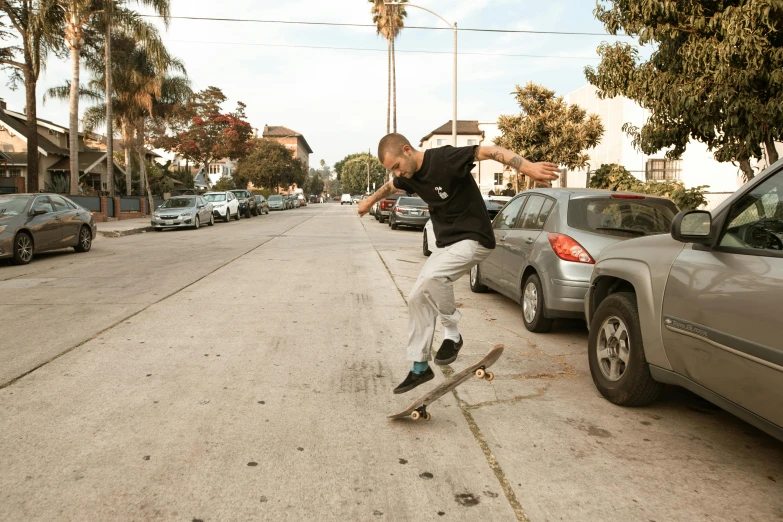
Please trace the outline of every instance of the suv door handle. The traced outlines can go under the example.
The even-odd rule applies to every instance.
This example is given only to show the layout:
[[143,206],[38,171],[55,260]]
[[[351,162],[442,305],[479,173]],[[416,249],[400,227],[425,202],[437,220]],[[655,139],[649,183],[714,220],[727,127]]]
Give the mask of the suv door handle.
[[527,238],[525,242],[527,244],[532,244],[534,243],[534,239],[532,238]]

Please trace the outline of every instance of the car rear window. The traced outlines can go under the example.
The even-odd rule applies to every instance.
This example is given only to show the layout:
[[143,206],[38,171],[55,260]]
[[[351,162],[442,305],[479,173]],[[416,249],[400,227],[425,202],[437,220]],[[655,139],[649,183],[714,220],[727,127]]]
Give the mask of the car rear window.
[[421,199],[417,198],[407,197],[403,197],[398,200],[397,205],[400,206],[425,207],[428,205]]
[[579,198],[570,200],[568,210],[568,226],[577,229],[611,236],[628,237],[636,237],[670,233],[671,224],[677,212],[677,207],[671,202],[667,200],[646,198],[642,199],[630,199],[620,196],[594,198]]
[[271,202],[282,201],[282,197],[278,195],[272,195],[274,196],[270,196],[269,201]]

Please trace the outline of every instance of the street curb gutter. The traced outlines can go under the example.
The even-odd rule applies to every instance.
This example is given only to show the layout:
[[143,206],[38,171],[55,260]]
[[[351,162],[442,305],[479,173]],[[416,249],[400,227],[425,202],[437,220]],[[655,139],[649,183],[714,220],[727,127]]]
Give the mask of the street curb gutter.
[[145,233],[153,230],[153,226],[145,227],[118,231],[102,231],[98,230],[98,233],[105,237],[109,237],[114,238],[121,237],[138,234]]

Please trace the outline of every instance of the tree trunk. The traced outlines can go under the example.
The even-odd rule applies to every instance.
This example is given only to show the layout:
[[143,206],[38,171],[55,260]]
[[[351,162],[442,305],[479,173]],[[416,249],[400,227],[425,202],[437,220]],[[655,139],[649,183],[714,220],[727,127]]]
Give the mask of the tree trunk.
[[145,159],[145,153],[143,145],[138,149],[138,157],[140,164],[140,180],[143,180],[143,184],[146,188],[146,194],[148,201],[148,209],[151,214],[154,210],[154,202],[151,190],[150,191],[147,173]]
[[72,46],[70,50],[71,58],[72,75],[70,89],[70,104],[69,108],[70,114],[69,136],[70,154],[70,195],[78,195],[79,175],[78,148],[79,144],[78,137],[78,116],[80,73],[80,49],[76,46]]
[[113,154],[113,129],[112,92],[111,53],[111,12],[107,10],[107,18],[105,42],[105,60],[106,92],[106,125],[107,147],[107,190],[109,195],[113,197],[115,193],[114,186]]
[[391,113],[391,76],[392,72],[391,65],[391,54],[392,46],[390,39],[387,44],[387,70],[388,74],[387,81],[387,116],[386,131],[388,135],[391,131],[390,121]]
[[128,136],[123,136],[123,146],[125,158],[125,166],[126,188],[126,196],[132,196],[132,168],[131,153]]
[[749,159],[744,159],[739,161],[739,164],[742,171],[745,182],[751,181],[755,175],[750,163]]
[[39,181],[39,163],[37,117],[37,106],[36,93],[37,81],[29,71],[25,70],[26,107],[27,129],[27,191],[34,194],[40,190]]
[[393,132],[396,133],[397,131],[397,124],[396,101],[396,64],[395,43],[393,38],[391,44],[392,75],[392,86],[393,92],[392,96],[393,110],[392,108],[393,116]]
[[139,195],[144,196],[146,193],[146,179],[145,175],[146,171],[146,166],[144,160],[144,141],[142,135],[143,131],[137,122],[135,132],[135,145],[137,150],[137,154],[139,162]]
[[766,149],[768,162],[770,166],[775,163],[779,160],[779,156],[777,151],[773,140],[766,140],[764,144]]

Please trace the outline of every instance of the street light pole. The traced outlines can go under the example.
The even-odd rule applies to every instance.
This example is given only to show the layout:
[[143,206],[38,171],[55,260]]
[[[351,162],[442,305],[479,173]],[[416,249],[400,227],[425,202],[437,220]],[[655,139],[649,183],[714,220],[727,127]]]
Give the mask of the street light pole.
[[457,147],[457,23],[451,23],[441,16],[427,8],[415,4],[395,2],[384,2],[384,5],[389,5],[398,6],[402,5],[406,7],[415,7],[426,11],[440,19],[453,29],[454,50],[453,53],[453,106],[452,129],[452,134],[453,146]]

